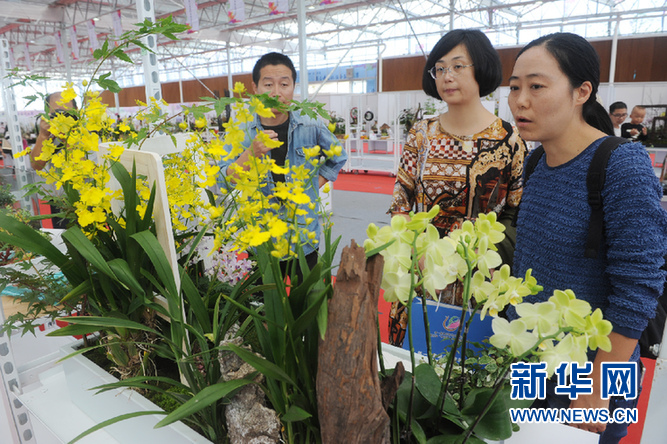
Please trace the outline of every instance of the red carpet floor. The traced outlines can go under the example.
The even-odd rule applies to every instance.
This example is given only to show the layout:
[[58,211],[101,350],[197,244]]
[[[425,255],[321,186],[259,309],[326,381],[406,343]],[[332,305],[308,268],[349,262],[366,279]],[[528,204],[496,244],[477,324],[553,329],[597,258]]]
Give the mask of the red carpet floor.
[[389,175],[373,174],[366,174],[340,173],[334,185],[335,190],[364,192],[382,194],[392,194],[395,181],[395,177]]

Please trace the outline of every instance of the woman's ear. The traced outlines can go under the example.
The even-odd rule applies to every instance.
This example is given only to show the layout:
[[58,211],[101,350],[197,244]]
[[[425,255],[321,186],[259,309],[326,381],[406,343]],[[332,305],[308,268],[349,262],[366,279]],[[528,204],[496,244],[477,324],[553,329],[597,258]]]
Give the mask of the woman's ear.
[[587,102],[590,97],[592,93],[593,89],[592,85],[590,81],[584,81],[579,87],[575,88],[574,93],[574,98],[577,105],[582,105]]

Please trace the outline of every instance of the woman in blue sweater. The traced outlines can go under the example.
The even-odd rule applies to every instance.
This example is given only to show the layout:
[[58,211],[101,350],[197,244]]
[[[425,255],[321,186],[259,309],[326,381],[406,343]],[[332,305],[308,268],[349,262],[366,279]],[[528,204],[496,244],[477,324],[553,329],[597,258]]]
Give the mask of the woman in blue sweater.
[[[601,408],[633,407],[637,401],[601,400],[600,367],[602,362],[639,361],[637,341],[654,312],[666,278],[661,268],[667,248],[667,214],[660,204],[662,192],[645,148],[640,143],[624,143],[611,153],[602,194],[604,209],[604,241],[596,258],[587,258],[584,254],[591,211],[587,198],[586,175],[595,150],[613,130],[607,111],[596,100],[600,72],[598,55],[586,40],[576,34],[558,33],[541,37],[527,45],[518,55],[510,81],[509,104],[521,136],[526,140],[542,142],[545,152],[525,186],[517,223],[517,239],[514,260],[514,274],[521,277],[530,267],[544,291],[525,300],[535,302],[547,300],[555,289],[572,289],[579,298],[588,301],[594,310],[599,307],[613,326],[611,352],[599,351],[590,357],[593,361],[593,393],[574,400],[557,395],[549,396],[541,407]],[[627,424],[582,423],[574,426],[601,434],[600,443],[616,443],[627,434]]]

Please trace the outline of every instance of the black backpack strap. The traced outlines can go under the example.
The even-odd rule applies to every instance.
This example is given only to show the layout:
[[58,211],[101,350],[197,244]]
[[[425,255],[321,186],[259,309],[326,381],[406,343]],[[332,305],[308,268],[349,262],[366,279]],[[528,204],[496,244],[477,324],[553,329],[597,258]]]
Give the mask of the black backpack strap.
[[607,137],[600,145],[594,154],[588,170],[587,177],[588,202],[591,209],[591,214],[585,251],[585,257],[590,258],[596,258],[604,235],[604,215],[602,197],[602,191],[605,182],[607,165],[611,154],[620,144],[627,143],[627,139],[616,137]]
[[[544,149],[542,145],[540,145],[532,151],[529,155],[527,160],[524,165],[523,182],[523,187],[525,187],[530,176],[535,169],[539,161],[544,154]],[[515,211],[512,226],[516,227],[519,212],[520,208],[520,203],[519,206]]]

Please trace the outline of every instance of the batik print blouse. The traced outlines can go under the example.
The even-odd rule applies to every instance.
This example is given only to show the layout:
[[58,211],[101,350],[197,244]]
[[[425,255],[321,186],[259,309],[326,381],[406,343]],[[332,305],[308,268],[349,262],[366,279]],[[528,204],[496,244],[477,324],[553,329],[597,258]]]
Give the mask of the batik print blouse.
[[451,134],[441,128],[439,117],[418,121],[409,132],[398,169],[390,212],[427,211],[437,204],[441,210],[432,222],[439,230],[442,236],[459,227],[464,220],[474,218],[480,213],[496,212],[500,215],[507,207],[517,207],[521,198],[523,165],[526,152],[526,145],[512,125],[498,118],[488,127],[475,135],[462,137]]

